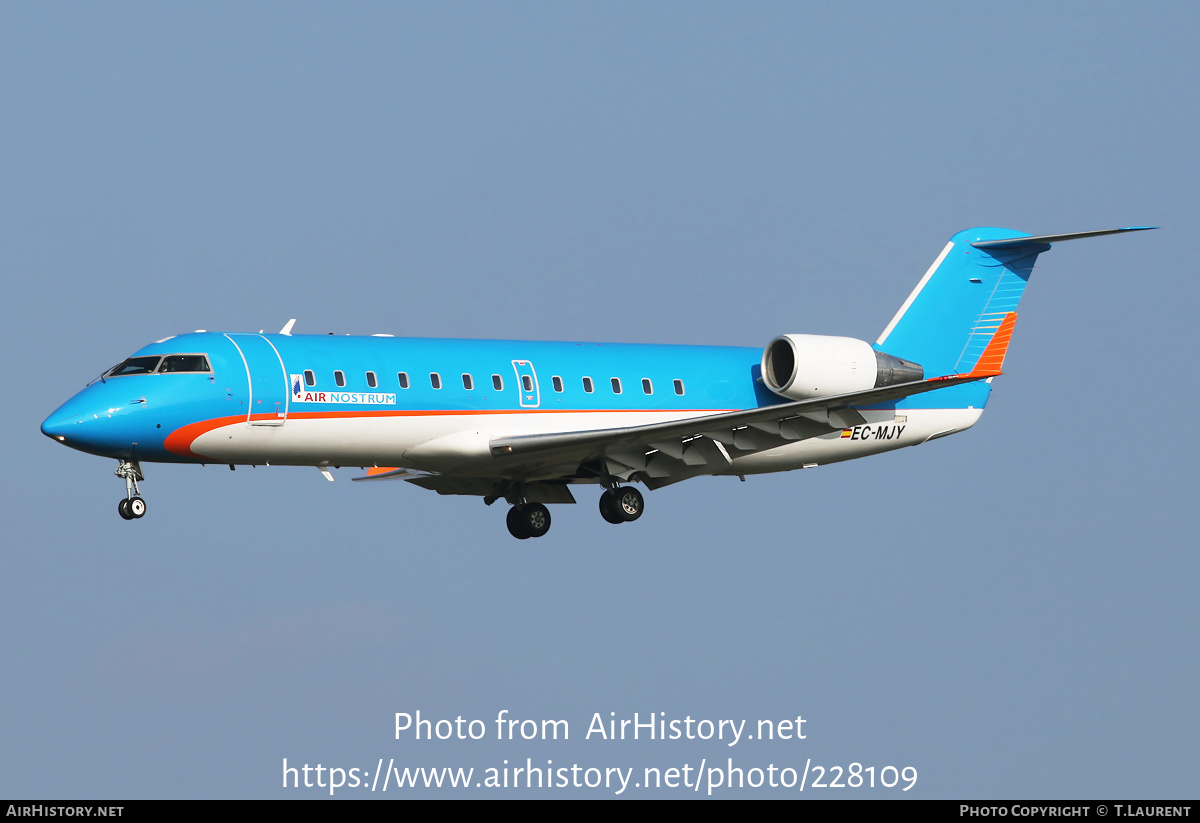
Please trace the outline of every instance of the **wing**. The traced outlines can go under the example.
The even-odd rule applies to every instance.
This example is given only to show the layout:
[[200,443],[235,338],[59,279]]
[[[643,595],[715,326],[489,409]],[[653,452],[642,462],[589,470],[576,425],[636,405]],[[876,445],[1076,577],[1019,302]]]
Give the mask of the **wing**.
[[397,467],[373,467],[367,470],[366,476],[352,478],[353,481],[405,480],[411,480],[427,477],[429,473]]
[[717,473],[731,466],[734,458],[868,422],[854,407],[874,405],[997,375],[999,369],[986,369],[963,375],[948,376],[840,395],[646,425],[598,430],[509,436],[491,440],[489,448],[506,477],[547,478],[577,475],[580,466],[604,463],[598,470],[627,480],[635,474],[652,489],[698,475]]
[[474,477],[384,467],[370,469],[368,475],[354,480],[403,480],[443,494],[473,495],[493,499],[506,496],[512,482],[520,480],[526,499],[542,502],[574,502],[565,481],[608,474],[626,481],[635,475],[653,489],[700,475],[719,473],[732,465],[734,458],[867,423],[855,407],[875,405],[998,375],[1003,353],[997,358],[980,358],[987,365],[965,375],[952,375],[852,393],[632,427],[508,436],[489,441],[493,463]]
[[[372,467],[365,476],[352,478],[357,481],[403,480],[416,485],[446,495],[463,495],[483,497],[489,503],[506,495],[512,484],[513,476],[462,476],[412,470],[396,467]],[[530,502],[553,503],[575,503],[574,498],[569,489],[560,479],[555,482],[524,482],[521,488],[522,498]]]

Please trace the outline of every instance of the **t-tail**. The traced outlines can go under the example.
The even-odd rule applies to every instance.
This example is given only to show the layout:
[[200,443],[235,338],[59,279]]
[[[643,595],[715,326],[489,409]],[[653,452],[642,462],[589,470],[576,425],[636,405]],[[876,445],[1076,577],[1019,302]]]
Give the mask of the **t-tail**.
[[[961,375],[988,377],[1000,374],[1017,316],[1018,305],[1039,254],[1050,249],[1054,242],[1150,229],[1155,227],[1134,227],[1053,235],[1033,236],[1009,229],[984,227],[965,230],[954,235],[874,344],[876,350],[920,364],[926,377]],[[981,407],[986,398],[986,392],[972,392],[972,405]]]

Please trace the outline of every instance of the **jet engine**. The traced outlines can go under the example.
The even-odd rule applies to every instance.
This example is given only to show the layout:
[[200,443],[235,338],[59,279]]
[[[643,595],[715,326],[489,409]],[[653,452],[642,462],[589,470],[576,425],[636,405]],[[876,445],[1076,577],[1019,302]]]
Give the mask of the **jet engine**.
[[762,378],[767,387],[776,394],[795,400],[803,400],[877,388],[924,379],[923,368],[918,364],[876,351],[866,342],[852,338],[798,334],[779,336],[765,348],[761,363]]

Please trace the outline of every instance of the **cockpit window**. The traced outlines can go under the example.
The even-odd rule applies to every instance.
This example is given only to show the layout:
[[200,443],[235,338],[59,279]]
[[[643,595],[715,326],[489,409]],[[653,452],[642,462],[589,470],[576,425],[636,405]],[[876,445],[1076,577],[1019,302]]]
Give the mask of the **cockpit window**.
[[148,374],[154,371],[160,359],[160,356],[142,356],[129,358],[111,370],[108,376],[112,377],[143,374]]
[[159,373],[196,372],[202,372],[206,373],[211,371],[207,358],[202,354],[167,355],[158,370]]

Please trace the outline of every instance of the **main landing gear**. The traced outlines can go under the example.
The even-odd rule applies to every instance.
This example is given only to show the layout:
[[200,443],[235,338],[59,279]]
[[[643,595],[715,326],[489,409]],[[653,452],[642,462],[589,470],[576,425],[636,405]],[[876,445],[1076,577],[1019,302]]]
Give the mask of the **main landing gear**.
[[[600,511],[605,520],[614,524],[636,521],[644,512],[644,498],[640,491],[632,486],[614,486],[602,494],[600,500]],[[520,503],[511,507],[507,515],[506,522],[511,535],[519,539],[543,536],[548,532],[551,524],[551,517],[547,507],[540,503]]]
[[599,508],[602,516],[608,523],[617,524],[637,520],[642,514],[644,510],[644,498],[638,489],[632,486],[616,486],[603,492],[600,499]]
[[116,476],[124,478],[126,482],[126,498],[121,500],[118,505],[118,510],[121,517],[126,520],[138,519],[144,516],[146,512],[146,503],[140,495],[137,482],[144,479],[139,462],[121,460],[115,472]]
[[547,508],[542,503],[526,503],[513,506],[509,511],[506,520],[507,526],[511,534],[518,539],[525,539],[533,537],[541,537],[547,533],[551,524],[551,517]]

